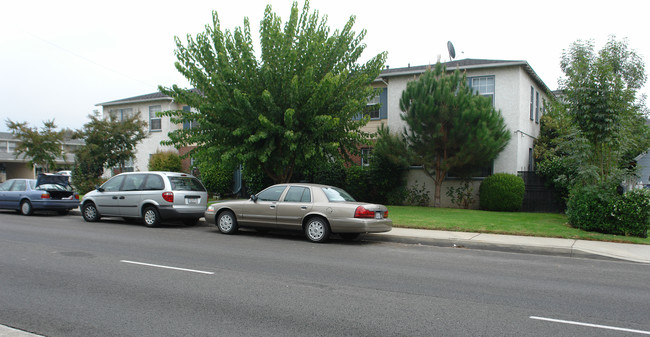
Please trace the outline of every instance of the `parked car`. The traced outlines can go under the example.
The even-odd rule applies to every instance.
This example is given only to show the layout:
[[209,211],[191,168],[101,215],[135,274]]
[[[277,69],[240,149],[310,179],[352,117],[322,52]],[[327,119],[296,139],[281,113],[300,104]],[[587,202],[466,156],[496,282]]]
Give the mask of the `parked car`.
[[206,209],[208,196],[205,188],[201,182],[193,176],[188,174],[171,172],[130,172],[116,175],[94,190],[84,195],[81,205],[81,212],[85,221],[92,222],[98,221],[102,217],[121,217],[127,219],[140,219],[147,227],[154,227],[167,220],[180,219],[187,225],[195,225],[203,215]]
[[311,242],[324,242],[328,240],[331,233],[335,233],[346,239],[356,239],[360,234],[367,233],[386,232],[392,230],[392,221],[388,217],[388,211],[385,206],[376,204],[358,202],[344,190],[336,187],[316,184],[297,184],[293,183],[273,185],[246,200],[240,200],[216,203],[209,206],[205,213],[205,219],[208,223],[215,224],[223,234],[233,234],[241,227],[251,227],[263,230],[274,229],[302,230]]
[[67,176],[55,174],[39,174],[37,179],[9,179],[0,185],[0,208],[17,210],[24,215],[32,215],[34,211],[56,211],[60,214],[65,215],[71,210],[79,206],[79,196],[70,185]]

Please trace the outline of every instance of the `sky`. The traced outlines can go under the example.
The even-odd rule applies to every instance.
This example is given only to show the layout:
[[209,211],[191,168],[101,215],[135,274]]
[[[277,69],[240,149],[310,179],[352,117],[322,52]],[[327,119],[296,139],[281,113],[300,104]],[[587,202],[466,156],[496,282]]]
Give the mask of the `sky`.
[[[0,22],[0,132],[8,131],[5,121],[26,122],[32,127],[42,127],[44,121],[53,119],[59,128],[81,129],[95,109],[101,111],[100,103],[156,92],[159,85],[189,87],[189,83],[174,67],[175,35],[185,42],[188,34],[193,36],[205,30],[205,25],[211,23],[213,10],[218,13],[223,30],[242,26],[245,16],[249,18],[254,41],[259,41],[259,24],[268,3],[285,23],[289,16],[292,2],[275,0],[209,1],[198,0],[176,1],[161,0],[65,1],[36,0],[4,2]],[[310,0],[310,7],[328,18],[328,24],[332,30],[341,29],[353,14],[356,18],[354,31],[368,30],[364,41],[367,46],[360,60],[364,62],[380,52],[388,52],[386,65],[395,68],[422,65],[448,60],[447,41],[453,41],[457,58],[526,60],[551,90],[555,90],[562,75],[560,64],[562,53],[576,40],[593,40],[598,51],[612,34],[619,39],[627,38],[629,47],[640,54],[649,70],[650,39],[646,38],[648,14],[639,7],[641,1],[550,1],[536,2],[508,1],[422,1]],[[647,84],[642,93],[649,93]]]

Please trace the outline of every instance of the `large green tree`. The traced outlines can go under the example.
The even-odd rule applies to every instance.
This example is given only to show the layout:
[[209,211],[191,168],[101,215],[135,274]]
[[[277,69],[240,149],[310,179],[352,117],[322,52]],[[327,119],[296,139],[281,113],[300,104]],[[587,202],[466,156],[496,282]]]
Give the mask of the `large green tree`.
[[29,127],[27,122],[17,122],[7,119],[6,124],[8,128],[16,139],[20,141],[15,147],[16,158],[22,155],[24,159],[29,158],[29,162],[34,166],[39,166],[43,168],[44,172],[48,172],[56,167],[55,159],[62,156],[62,143],[64,139],[64,133],[60,131],[56,131],[56,126],[54,120],[44,121],[41,129]]
[[369,85],[379,75],[387,55],[381,52],[362,65],[357,62],[365,48],[363,41],[365,30],[357,34],[352,30],[355,19],[353,15],[342,29],[331,32],[325,16],[320,20],[318,12],[309,13],[309,2],[306,1],[301,12],[294,1],[289,19],[284,25],[268,5],[260,25],[261,55],[256,56],[248,19],[244,19],[243,27],[222,31],[217,13],[213,11],[213,20],[203,33],[188,37],[185,45],[176,37],[176,68],[196,89],[188,90],[175,86],[159,89],[179,103],[193,107],[196,112],[185,110],[164,112],[176,123],[193,123],[195,127],[172,131],[168,143],[178,146],[195,145],[194,153],[212,153],[214,159],[231,165],[243,163],[247,170],[259,170],[275,182],[290,182],[295,172],[332,157],[346,156],[356,151],[357,145],[368,136],[359,130],[368,120],[356,118],[366,105],[368,98],[376,94]]
[[81,130],[77,130],[75,137],[84,140],[85,144],[76,151],[75,160],[74,177],[76,186],[82,193],[91,189],[96,184],[103,173],[104,168],[117,167],[123,168],[125,162],[134,158],[137,144],[146,137],[146,122],[142,121],[138,114],[120,120],[113,116],[104,118],[96,111],[94,114],[88,116],[90,120]]
[[584,183],[604,182],[619,175],[621,166],[632,158],[648,148],[650,144],[648,129],[645,125],[645,106],[643,100],[639,99],[638,92],[643,86],[647,79],[642,58],[629,48],[625,39],[619,41],[613,35],[599,52],[595,52],[593,41],[576,41],[562,54],[561,67],[566,77],[560,81],[560,88],[564,93],[565,108],[578,132],[578,136],[584,140],[588,148],[570,154],[585,157],[582,163],[581,176]]
[[559,81],[563,94],[548,106],[547,113],[542,117],[540,136],[535,143],[536,168],[541,174],[551,181],[564,197],[568,197],[569,190],[576,186],[610,183],[619,184],[629,173],[629,164],[635,156],[647,150],[650,146],[650,129],[646,124],[647,110],[643,96],[638,95],[646,80],[643,60],[627,46],[627,40],[617,40],[612,36],[600,51],[595,52],[593,41],[576,41],[563,53],[561,64],[565,77]]
[[408,126],[403,130],[407,145],[415,163],[422,165],[425,172],[435,183],[434,206],[439,207],[441,187],[447,173],[452,170],[459,172],[470,172],[471,169],[487,165],[504,149],[511,137],[499,110],[495,109],[490,99],[481,96],[473,91],[467,84],[466,76],[457,70],[449,74],[443,65],[439,63],[433,69],[429,69],[415,81],[409,82],[400,99],[400,109],[406,113],[401,116]]

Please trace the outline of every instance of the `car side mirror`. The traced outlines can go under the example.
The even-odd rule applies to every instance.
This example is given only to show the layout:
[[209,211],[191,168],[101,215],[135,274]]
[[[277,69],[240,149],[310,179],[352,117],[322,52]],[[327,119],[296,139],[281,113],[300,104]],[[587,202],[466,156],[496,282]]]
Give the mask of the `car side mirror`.
[[251,195],[250,198],[253,202],[256,202],[258,199],[259,198],[255,195]]
[[101,187],[97,185],[95,185],[95,189],[100,192],[104,192],[104,189]]

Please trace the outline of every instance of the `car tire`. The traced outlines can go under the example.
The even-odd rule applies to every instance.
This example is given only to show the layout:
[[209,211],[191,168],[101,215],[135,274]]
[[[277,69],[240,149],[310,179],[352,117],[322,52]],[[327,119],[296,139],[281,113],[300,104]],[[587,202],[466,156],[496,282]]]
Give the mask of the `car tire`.
[[188,227],[197,225],[199,221],[199,218],[190,218],[188,219],[183,219],[182,222],[185,226],[189,226]]
[[238,230],[238,223],[236,218],[233,212],[228,210],[223,212],[218,215],[216,220],[216,224],[220,232],[224,234],[235,234]]
[[100,217],[100,215],[97,209],[95,204],[91,202],[88,202],[82,206],[81,211],[83,219],[87,222],[95,222],[99,221]]
[[144,210],[142,214],[142,220],[145,225],[146,226],[151,228],[156,227],[160,224],[161,221],[160,214],[155,206],[149,206],[144,209]]
[[362,235],[361,233],[341,233],[339,234],[342,239],[348,241],[354,241],[359,239]]
[[28,200],[23,200],[20,204],[20,213],[25,216],[29,216],[33,214],[33,208],[31,202]]
[[320,217],[310,217],[307,221],[304,227],[304,231],[306,236],[309,241],[316,243],[323,243],[329,240],[329,237],[331,232],[328,224],[326,220]]

